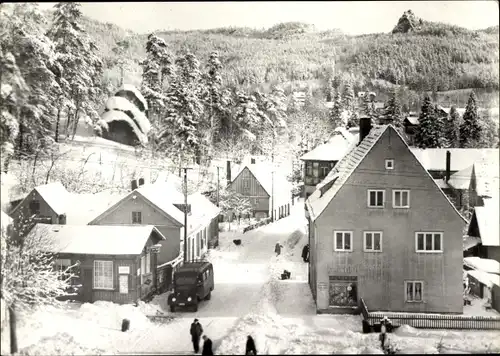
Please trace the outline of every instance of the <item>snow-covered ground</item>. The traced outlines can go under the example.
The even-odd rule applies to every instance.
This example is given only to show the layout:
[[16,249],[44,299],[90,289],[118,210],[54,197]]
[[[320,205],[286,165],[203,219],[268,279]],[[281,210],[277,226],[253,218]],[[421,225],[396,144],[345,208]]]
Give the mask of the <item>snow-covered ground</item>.
[[[381,353],[377,334],[362,334],[360,315],[316,315],[314,304],[307,282],[307,265],[301,260],[301,250],[307,240],[303,215],[303,206],[300,202],[294,206],[291,216],[274,223],[243,234],[234,231],[221,233],[219,249],[211,250],[208,257],[214,265],[215,287],[210,301],[202,302],[198,312],[183,311],[172,314],[168,312],[167,295],[158,296],[149,304],[140,303],[139,307],[102,302],[80,305],[68,304],[66,310],[48,308],[26,316],[19,321],[19,347],[27,354],[138,354],[192,354],[188,327],[195,317],[199,319],[206,333],[213,341],[215,354],[243,354],[247,335],[253,335],[259,354],[321,354],[344,353]],[[400,349],[400,353],[438,353],[438,348],[443,353],[500,352],[500,332],[423,330],[404,326],[389,336],[389,343]],[[163,323],[150,321],[146,316],[155,314],[158,310],[171,317]],[[127,332],[120,332],[122,318],[131,319],[131,329]],[[274,245],[278,240],[284,247],[282,255],[277,258],[274,253]],[[277,278],[284,269],[291,271],[291,279],[283,281]],[[231,242],[236,238],[242,239],[242,244],[238,247]]]

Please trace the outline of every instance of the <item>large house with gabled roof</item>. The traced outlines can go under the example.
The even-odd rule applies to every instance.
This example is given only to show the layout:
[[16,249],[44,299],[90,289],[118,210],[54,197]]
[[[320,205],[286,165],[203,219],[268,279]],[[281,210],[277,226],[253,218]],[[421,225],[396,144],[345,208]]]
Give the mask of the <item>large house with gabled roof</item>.
[[[159,243],[162,245],[158,257],[158,264],[162,265],[176,259],[183,250],[184,234],[184,195],[178,191],[176,185],[163,181],[158,181],[153,184],[146,184],[139,186],[91,221],[88,225],[153,225],[167,238]],[[218,217],[220,213],[220,209],[214,205],[205,197],[199,193],[188,195],[188,207],[187,248],[188,260],[198,259],[207,252],[208,248],[218,244]]]
[[360,118],[360,142],[352,148],[320,184],[306,202],[306,216],[308,221],[310,246],[310,269],[309,282],[319,313],[339,313],[354,312],[362,297],[369,310],[438,313],[462,313],[463,304],[462,267],[462,230],[467,222],[450,201],[412,152],[395,128],[390,125],[372,126],[369,118]]

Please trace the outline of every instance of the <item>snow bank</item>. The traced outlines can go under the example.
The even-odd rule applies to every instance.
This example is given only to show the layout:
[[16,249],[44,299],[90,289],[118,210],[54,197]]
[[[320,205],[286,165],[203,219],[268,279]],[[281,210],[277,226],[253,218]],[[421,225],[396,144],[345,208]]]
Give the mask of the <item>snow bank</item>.
[[126,318],[130,320],[130,329],[144,329],[149,326],[150,322],[143,311],[139,308],[129,304],[121,305],[110,302],[102,301],[97,301],[92,304],[88,303],[83,304],[78,311],[79,317],[85,320],[90,320],[100,326],[104,326],[119,329],[121,328],[122,320]]
[[21,350],[20,355],[38,355],[42,356],[49,355],[107,355],[111,354],[109,351],[97,348],[90,348],[80,345],[72,336],[64,332],[55,334],[54,336],[42,338],[38,343],[25,348]]

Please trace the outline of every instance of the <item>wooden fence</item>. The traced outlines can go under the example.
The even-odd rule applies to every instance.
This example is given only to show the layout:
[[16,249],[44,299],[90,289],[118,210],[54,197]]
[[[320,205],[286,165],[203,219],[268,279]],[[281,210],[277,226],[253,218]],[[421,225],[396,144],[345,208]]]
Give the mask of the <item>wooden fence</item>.
[[361,297],[360,302],[360,309],[364,319],[371,325],[379,324],[384,315],[388,317],[394,326],[408,325],[417,328],[440,329],[495,330],[500,330],[500,317],[492,316],[475,316],[457,315],[435,314],[413,313],[381,312],[369,312],[369,311],[364,301]]

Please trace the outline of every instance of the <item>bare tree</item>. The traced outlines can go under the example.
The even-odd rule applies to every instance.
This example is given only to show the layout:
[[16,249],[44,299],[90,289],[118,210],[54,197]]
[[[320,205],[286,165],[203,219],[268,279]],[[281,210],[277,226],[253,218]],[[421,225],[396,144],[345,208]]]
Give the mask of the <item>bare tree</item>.
[[31,217],[27,219],[22,219],[8,232],[2,229],[1,234],[1,259],[0,294],[9,311],[10,336],[10,350],[12,354],[18,352],[16,322],[18,314],[28,311],[32,307],[43,305],[58,305],[57,297],[66,295],[71,279],[75,276],[71,273],[72,265],[63,271],[55,269],[54,243],[46,235],[26,234],[36,221]]

